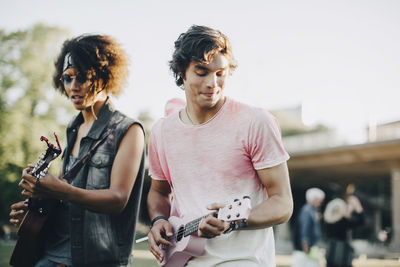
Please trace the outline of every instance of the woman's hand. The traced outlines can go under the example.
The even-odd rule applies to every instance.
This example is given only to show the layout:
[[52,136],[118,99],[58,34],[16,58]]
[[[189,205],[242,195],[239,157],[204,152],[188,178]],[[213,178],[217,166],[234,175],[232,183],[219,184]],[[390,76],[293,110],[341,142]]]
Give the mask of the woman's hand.
[[21,181],[19,185],[23,190],[22,195],[32,198],[49,198],[62,199],[63,194],[62,193],[62,187],[67,184],[65,181],[58,178],[49,173],[48,173],[42,178],[38,179],[31,174],[34,167],[34,165],[30,164],[23,170],[22,174]]
[[10,223],[14,225],[15,227],[19,227],[28,209],[28,200],[24,200],[26,201],[22,201],[12,204],[11,207],[11,211],[9,215],[10,219]]

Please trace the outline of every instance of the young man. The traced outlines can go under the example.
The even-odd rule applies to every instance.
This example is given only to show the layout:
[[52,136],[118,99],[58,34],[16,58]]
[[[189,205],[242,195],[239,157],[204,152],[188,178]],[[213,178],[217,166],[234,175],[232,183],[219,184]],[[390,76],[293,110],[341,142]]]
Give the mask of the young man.
[[181,34],[175,44],[175,51],[169,65],[176,78],[176,84],[185,90],[187,107],[158,121],[152,130],[149,145],[150,174],[152,178],[152,184],[148,196],[148,208],[152,226],[148,236],[151,251],[159,261],[163,260],[163,254],[159,244],[171,245],[167,237],[172,237],[172,228],[167,219],[172,213],[179,216],[205,215],[224,206],[223,204],[246,195],[251,198],[252,209],[246,224],[241,224],[240,228],[230,231],[235,226],[210,215],[200,221],[198,236],[207,238],[204,254],[189,260],[186,266],[275,266],[275,256],[273,230],[271,226],[285,222],[291,217],[293,205],[288,172],[286,162],[289,157],[283,147],[277,122],[267,111],[242,104],[224,96],[225,81],[236,67],[229,40],[221,32],[207,27],[194,25],[185,33]]

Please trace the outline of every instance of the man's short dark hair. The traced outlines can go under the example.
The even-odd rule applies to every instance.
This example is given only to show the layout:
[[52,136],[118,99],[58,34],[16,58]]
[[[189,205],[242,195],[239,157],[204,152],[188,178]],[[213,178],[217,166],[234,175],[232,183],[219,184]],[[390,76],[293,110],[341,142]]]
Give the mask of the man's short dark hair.
[[217,53],[220,53],[226,57],[229,61],[230,73],[237,67],[233,56],[231,44],[228,38],[219,31],[205,26],[192,25],[187,32],[181,34],[175,42],[175,50],[172,59],[169,63],[170,68],[174,74],[176,85],[181,86],[185,77],[186,70],[192,61],[209,63]]
[[74,63],[74,67],[76,67],[81,75],[85,75],[86,80],[92,81],[91,92],[93,95],[103,90],[107,93],[110,93],[115,96],[120,94],[126,82],[128,73],[128,58],[125,52],[117,42],[112,37],[105,35],[82,35],[75,38],[65,41],[61,51],[55,62],[55,71],[53,77],[53,83],[56,89],[66,95],[63,83],[60,78],[64,70],[64,61],[66,54],[70,54]]

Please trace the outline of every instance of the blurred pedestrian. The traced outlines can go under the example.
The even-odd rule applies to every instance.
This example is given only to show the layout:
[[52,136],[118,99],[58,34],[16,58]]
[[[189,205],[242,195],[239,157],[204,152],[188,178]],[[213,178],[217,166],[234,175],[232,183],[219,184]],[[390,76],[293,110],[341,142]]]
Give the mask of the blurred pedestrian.
[[304,267],[321,266],[321,255],[317,246],[317,243],[321,236],[320,219],[321,217],[319,209],[325,197],[325,193],[320,189],[315,187],[307,190],[306,193],[306,204],[303,205],[297,218],[295,234],[295,250],[293,254],[293,260],[292,267]]
[[347,198],[347,203],[343,200],[339,198],[335,198],[328,203],[324,212],[324,220],[326,224],[326,233],[328,241],[328,246],[326,254],[327,267],[347,267],[352,266],[352,261],[354,257],[354,250],[350,243],[347,231],[363,224],[364,222],[364,217],[363,208],[358,198],[354,195],[349,195]]

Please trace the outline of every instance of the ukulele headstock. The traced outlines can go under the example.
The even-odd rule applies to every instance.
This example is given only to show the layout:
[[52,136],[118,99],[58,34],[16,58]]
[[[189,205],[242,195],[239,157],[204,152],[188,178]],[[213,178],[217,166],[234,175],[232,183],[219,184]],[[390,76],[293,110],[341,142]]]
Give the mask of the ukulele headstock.
[[219,210],[217,218],[221,220],[229,222],[230,221],[236,221],[247,220],[251,209],[251,204],[250,197],[248,196],[243,196],[243,197],[239,199],[235,199],[235,200]]

